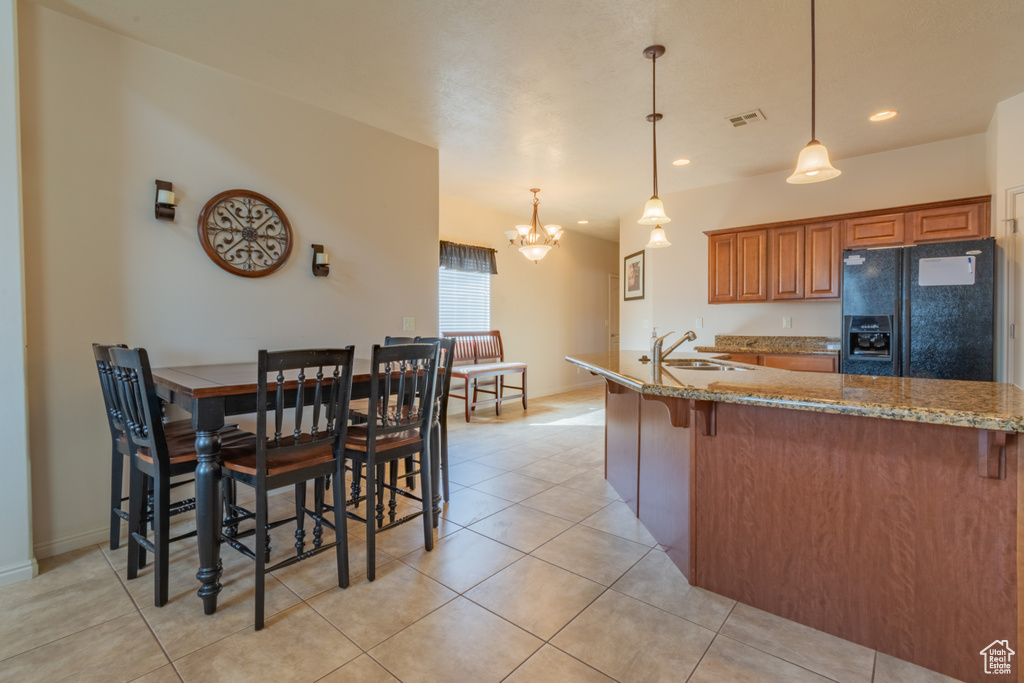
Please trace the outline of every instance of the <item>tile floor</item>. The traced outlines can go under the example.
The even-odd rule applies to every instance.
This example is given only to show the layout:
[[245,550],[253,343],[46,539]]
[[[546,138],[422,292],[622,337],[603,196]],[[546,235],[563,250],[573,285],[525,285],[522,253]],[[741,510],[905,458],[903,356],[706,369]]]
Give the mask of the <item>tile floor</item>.
[[[434,552],[423,551],[422,526],[414,521],[378,536],[377,580],[365,581],[364,533],[355,523],[349,527],[353,584],[346,590],[337,589],[331,552],[278,572],[267,581],[267,629],[253,631],[251,562],[225,547],[223,589],[217,614],[204,617],[195,590],[196,555],[191,540],[172,545],[170,603],[153,608],[151,574],[125,582],[126,551],[95,546],[41,561],[38,578],[0,589],[0,681],[291,681],[502,681],[530,683],[584,681],[875,681],[879,683],[952,680],[865,648],[690,586],[603,479],[603,392],[598,387],[532,401],[529,411],[507,408],[502,416],[482,415],[468,425],[456,414],[450,419],[451,501],[445,507]],[[285,492],[273,497],[273,505],[284,513],[292,500]],[[287,529],[273,538],[277,547],[290,547]]]

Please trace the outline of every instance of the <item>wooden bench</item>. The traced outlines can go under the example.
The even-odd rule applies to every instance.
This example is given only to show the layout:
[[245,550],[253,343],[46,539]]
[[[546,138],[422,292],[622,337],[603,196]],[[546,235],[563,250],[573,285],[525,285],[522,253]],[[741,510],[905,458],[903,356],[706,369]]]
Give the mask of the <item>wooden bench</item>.
[[[478,332],[444,332],[441,336],[455,339],[452,374],[452,380],[463,380],[463,395],[456,394],[454,385],[449,397],[465,400],[465,420],[470,423],[472,412],[480,405],[494,404],[499,416],[502,401],[521,399],[523,408],[527,408],[526,377],[527,364],[518,362],[505,362],[500,332],[495,330]],[[505,384],[504,376],[514,374],[521,375],[521,382],[519,386]],[[494,380],[493,389],[479,387],[479,380]],[[518,389],[521,393],[509,395],[504,394],[505,388]],[[477,397],[480,393],[494,396],[482,400]],[[468,397],[472,387],[472,400]]]

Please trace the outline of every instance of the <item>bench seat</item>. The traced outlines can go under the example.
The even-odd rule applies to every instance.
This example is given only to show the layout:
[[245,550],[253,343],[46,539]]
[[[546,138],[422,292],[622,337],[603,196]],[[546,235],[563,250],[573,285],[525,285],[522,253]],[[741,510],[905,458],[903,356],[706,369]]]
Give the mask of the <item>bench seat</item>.
[[[441,335],[455,339],[452,370],[452,378],[463,382],[463,395],[457,394],[454,385],[449,397],[466,401],[465,412],[466,421],[470,422],[473,411],[480,405],[495,405],[496,414],[500,416],[501,402],[521,398],[523,407],[527,408],[526,379],[527,364],[519,362],[505,362],[499,330],[478,332],[448,332]],[[520,385],[507,385],[505,376],[517,374],[521,377]],[[505,389],[518,389],[520,393],[506,394]],[[494,380],[481,388],[479,380]],[[485,394],[492,397],[480,399],[478,394]]]

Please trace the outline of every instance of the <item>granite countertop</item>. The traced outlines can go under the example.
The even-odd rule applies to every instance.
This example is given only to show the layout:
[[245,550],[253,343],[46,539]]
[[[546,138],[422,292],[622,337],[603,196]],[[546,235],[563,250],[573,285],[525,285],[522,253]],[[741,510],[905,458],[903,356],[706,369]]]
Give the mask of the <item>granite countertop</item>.
[[[716,362],[750,369],[746,371],[706,371],[664,367],[659,370],[651,364],[638,361],[643,351],[622,351],[615,353],[592,353],[566,356],[566,360],[641,393],[655,395],[774,407],[1017,432],[1024,432],[1024,391],[1011,384],[946,380],[848,375],[780,370],[722,360]],[[714,358],[716,354],[702,353],[671,354],[671,358]]]
[[716,335],[714,346],[699,346],[694,349],[699,352],[720,353],[776,354],[811,355],[827,355],[834,356],[840,353],[842,341],[838,338],[810,336],[764,336],[742,335]]

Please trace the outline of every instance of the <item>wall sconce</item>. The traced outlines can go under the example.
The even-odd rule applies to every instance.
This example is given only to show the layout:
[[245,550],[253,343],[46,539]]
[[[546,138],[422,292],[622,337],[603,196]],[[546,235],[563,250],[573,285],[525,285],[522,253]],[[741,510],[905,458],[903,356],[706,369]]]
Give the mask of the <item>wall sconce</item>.
[[175,217],[175,213],[176,201],[174,192],[172,190],[172,183],[160,180],[155,180],[156,186],[155,215],[156,219],[173,221]]
[[326,277],[329,273],[329,255],[324,249],[323,245],[317,244],[310,245],[313,248],[312,271],[315,277]]

